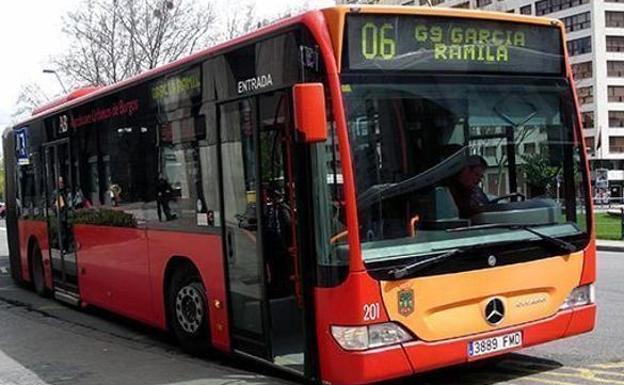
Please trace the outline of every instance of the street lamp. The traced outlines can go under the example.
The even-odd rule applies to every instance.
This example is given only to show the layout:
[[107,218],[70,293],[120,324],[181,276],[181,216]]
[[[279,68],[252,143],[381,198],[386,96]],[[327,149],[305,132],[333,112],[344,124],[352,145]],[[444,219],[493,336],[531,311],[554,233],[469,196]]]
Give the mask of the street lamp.
[[47,69],[43,69],[43,73],[49,74],[53,74],[55,75],[65,94],[67,94],[68,93],[66,88],[60,77],[56,71],[55,70]]

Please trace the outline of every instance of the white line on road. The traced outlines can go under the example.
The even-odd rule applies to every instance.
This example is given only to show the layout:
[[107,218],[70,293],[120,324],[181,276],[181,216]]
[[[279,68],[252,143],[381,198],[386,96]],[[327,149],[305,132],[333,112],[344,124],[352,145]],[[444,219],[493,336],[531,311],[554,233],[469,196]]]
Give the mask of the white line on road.
[[24,385],[49,385],[35,374],[7,355],[4,352],[0,351],[0,385],[15,385],[19,384]]

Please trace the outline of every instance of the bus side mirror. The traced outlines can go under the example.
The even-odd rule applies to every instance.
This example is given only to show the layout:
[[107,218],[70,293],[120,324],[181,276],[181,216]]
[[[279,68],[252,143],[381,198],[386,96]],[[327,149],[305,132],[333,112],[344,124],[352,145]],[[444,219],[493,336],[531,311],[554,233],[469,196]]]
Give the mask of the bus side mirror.
[[324,88],[322,83],[303,83],[297,84],[293,87],[293,95],[295,118],[296,140],[301,143],[318,143],[327,141],[327,125],[325,101]]

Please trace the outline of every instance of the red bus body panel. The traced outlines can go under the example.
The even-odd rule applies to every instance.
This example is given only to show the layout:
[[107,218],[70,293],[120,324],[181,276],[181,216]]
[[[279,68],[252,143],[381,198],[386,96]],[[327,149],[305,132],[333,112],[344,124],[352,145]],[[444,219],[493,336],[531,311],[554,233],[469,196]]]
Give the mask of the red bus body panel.
[[228,352],[230,347],[224,268],[221,237],[217,235],[86,225],[74,225],[75,238],[79,245],[77,260],[78,264],[80,295],[85,304],[92,304],[163,329],[167,329],[165,313],[164,280],[167,265],[172,257],[182,257],[192,262],[199,271],[205,286],[209,309],[209,315],[212,341],[215,347]]
[[151,301],[147,242],[145,231],[140,229],[87,225],[74,225],[74,232],[75,239],[78,245],[77,261],[78,265],[80,296],[83,301],[105,308],[126,316],[146,322],[152,325],[156,325]]

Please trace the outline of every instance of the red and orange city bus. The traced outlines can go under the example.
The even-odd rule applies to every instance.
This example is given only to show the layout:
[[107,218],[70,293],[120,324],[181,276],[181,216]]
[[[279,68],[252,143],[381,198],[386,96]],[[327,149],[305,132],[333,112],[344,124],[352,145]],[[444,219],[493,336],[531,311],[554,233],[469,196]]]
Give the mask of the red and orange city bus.
[[7,202],[7,225],[12,273],[16,282],[31,283],[36,291],[79,306],[97,306],[173,333],[185,349],[195,352],[209,348],[253,358],[323,384],[359,384],[407,376],[445,366],[459,364],[590,331],[594,326],[595,249],[587,162],[572,74],[566,52],[563,26],[559,21],[507,14],[418,7],[353,7],[312,11],[111,86],[75,92],[36,111],[31,118],[4,132]]

